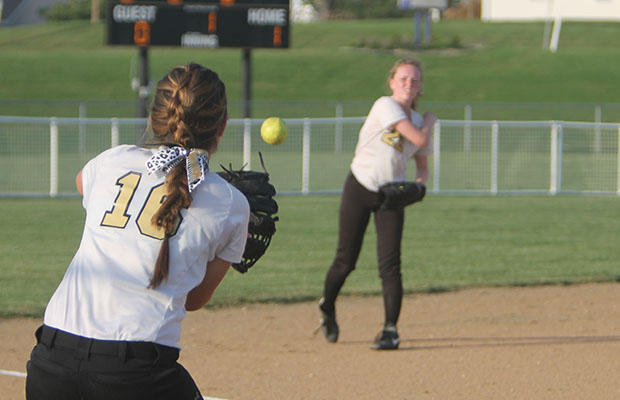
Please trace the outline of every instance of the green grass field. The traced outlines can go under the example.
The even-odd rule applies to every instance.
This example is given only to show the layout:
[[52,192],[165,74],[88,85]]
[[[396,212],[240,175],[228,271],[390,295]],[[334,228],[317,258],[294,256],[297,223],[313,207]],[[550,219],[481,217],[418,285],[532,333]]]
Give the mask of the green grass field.
[[[406,56],[418,57],[425,65],[425,101],[440,101],[620,103],[620,95],[612,83],[620,80],[620,44],[617,40],[617,23],[563,23],[558,53],[552,54],[542,48],[544,23],[483,23],[479,21],[443,20],[433,25],[431,46],[416,51],[387,49],[393,43],[413,41],[412,18],[390,20],[363,20],[329,21],[310,24],[293,24],[291,33],[292,47],[287,50],[257,50],[253,52],[253,76],[252,99],[262,101],[371,101],[385,92],[387,71],[396,59]],[[130,47],[111,47],[104,44],[104,25],[85,22],[67,22],[35,26],[8,28],[0,26],[0,73],[11,78],[4,80],[0,90],[0,99],[97,100],[131,100],[136,97],[130,86],[130,75],[137,70],[137,49]],[[153,46],[149,51],[149,66],[152,77],[159,80],[172,66],[192,60],[209,65],[221,74],[227,84],[230,101],[241,99],[241,52],[237,49],[197,50]],[[360,43],[371,47],[359,48]]]
[[[422,203],[407,209],[402,258],[406,293],[442,291],[474,286],[560,284],[620,280],[617,264],[620,254],[617,244],[617,220],[618,198],[614,196],[429,196]],[[244,275],[231,270],[212,300],[212,307],[252,302],[289,302],[318,299],[321,295],[323,279],[335,251],[339,196],[279,196],[280,220],[271,246],[261,262]],[[84,215],[79,199],[0,199],[0,204],[5,211],[4,228],[0,234],[0,288],[0,316],[20,315],[40,316],[79,244]],[[350,277],[343,290],[344,294],[367,295],[381,293],[375,260],[376,237],[372,223],[368,230],[357,269]]]
[[[396,59],[412,56],[424,62],[424,102],[509,102],[547,103],[516,106],[510,112],[489,106],[484,113],[471,115],[475,119],[593,120],[592,108],[571,106],[576,103],[603,104],[603,121],[619,121],[620,94],[614,83],[620,81],[620,46],[617,23],[563,23],[558,53],[552,54],[542,49],[543,23],[484,23],[477,21],[444,21],[434,24],[431,46],[413,51],[388,49],[392,44],[414,39],[412,20],[347,20],[292,26],[292,47],[287,50],[254,50],[252,98],[260,103],[255,116],[289,112],[283,102],[290,102],[296,117],[333,117],[331,101],[358,102],[359,107],[344,116],[363,116],[372,100],[386,92],[386,73]],[[470,286],[561,284],[595,281],[618,281],[617,196],[430,196],[421,204],[408,208],[403,245],[403,270],[407,293],[451,290]],[[0,27],[0,76],[7,77],[0,86],[0,115],[48,115],[76,117],[73,100],[98,101],[96,110],[89,109],[89,117],[135,116],[127,102],[136,98],[129,81],[137,69],[137,49],[104,46],[104,25],[85,22],[67,22],[14,28]],[[0,199],[4,214],[0,245],[0,315],[40,316],[79,244],[84,214],[78,198],[60,199]],[[281,220],[272,245],[264,259],[245,276],[232,271],[215,294],[213,306],[258,302],[289,302],[319,298],[324,276],[336,249],[338,196],[279,196]],[[157,80],[175,65],[191,60],[203,63],[218,71],[227,85],[232,117],[239,117],[238,103],[241,97],[241,53],[238,49],[194,50],[174,48],[150,48],[150,75]],[[46,149],[25,148],[10,157],[2,153],[9,136],[0,131],[0,167],[21,172],[12,181],[0,180],[0,192],[5,186],[24,185],[34,191],[48,183]],[[601,164],[614,164],[616,154],[584,156],[577,151],[566,155],[565,185],[590,180],[593,190],[616,183],[617,176],[598,176]],[[369,295],[381,292],[375,262],[375,234],[371,225],[358,266],[343,290],[346,294]],[[501,180],[513,176],[528,177],[535,189],[547,189],[548,155],[540,153],[525,159],[514,157],[500,173]],[[340,157],[317,151],[310,174],[324,176],[324,183],[339,190],[352,153],[353,140]],[[445,148],[441,184],[463,186],[469,165],[488,164],[488,153],[457,153],[451,158]],[[301,173],[298,154],[288,154],[291,139],[271,154],[268,163],[275,185]],[[81,153],[66,147],[61,167],[60,190],[74,193],[73,177],[89,156],[101,150],[101,142]],[[241,162],[238,148],[224,145],[216,155],[216,163]],[[440,119],[463,118],[462,104],[441,110]],[[50,100],[35,107],[17,100]],[[327,114],[320,114],[317,104],[330,103]],[[486,190],[491,176],[474,183]],[[77,128],[71,133],[74,147],[78,137]],[[558,112],[553,103],[568,105]],[[278,185],[280,191],[300,189]]]

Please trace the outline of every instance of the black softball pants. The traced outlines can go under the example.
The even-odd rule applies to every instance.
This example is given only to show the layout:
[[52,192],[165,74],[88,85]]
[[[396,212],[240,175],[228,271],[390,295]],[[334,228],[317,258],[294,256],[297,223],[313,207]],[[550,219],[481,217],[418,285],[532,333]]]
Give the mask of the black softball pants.
[[32,352],[30,360],[27,364],[26,396],[28,400],[143,400],[167,399],[198,400],[203,398],[189,373],[176,361],[180,355],[178,349],[147,342],[129,342],[96,340],[70,334],[44,325],[36,331],[37,343]]
[[362,246],[364,235],[372,213],[374,213],[374,219],[377,236],[377,255],[379,274],[381,279],[384,302],[385,316],[385,324],[396,324],[400,313],[403,294],[401,267],[401,242],[404,223],[404,210],[378,210],[380,203],[380,194],[365,189],[350,172],[345,181],[341,200],[339,216],[339,230],[338,243],[335,257],[325,279],[323,309],[329,312],[334,312],[336,299],[347,277],[355,268]]

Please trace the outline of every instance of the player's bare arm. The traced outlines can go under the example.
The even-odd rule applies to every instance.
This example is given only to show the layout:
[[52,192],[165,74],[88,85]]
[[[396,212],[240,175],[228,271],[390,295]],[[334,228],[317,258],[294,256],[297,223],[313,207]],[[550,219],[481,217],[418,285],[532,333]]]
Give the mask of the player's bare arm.
[[203,279],[202,282],[188,293],[185,305],[186,311],[194,311],[198,310],[208,303],[217,287],[221,282],[226,274],[231,264],[231,263],[216,257],[207,264],[207,270]]
[[75,179],[76,187],[80,195],[83,195],[82,178],[82,171],[80,170],[76,176],[76,181]]
[[415,155],[414,158],[416,165],[417,176],[416,177],[416,182],[422,183],[426,184],[429,176],[428,160],[428,156],[424,155]]
[[437,119],[433,113],[424,113],[424,122],[421,129],[416,128],[409,119],[404,119],[398,122],[393,127],[410,142],[419,147],[427,146],[430,141],[433,127]]

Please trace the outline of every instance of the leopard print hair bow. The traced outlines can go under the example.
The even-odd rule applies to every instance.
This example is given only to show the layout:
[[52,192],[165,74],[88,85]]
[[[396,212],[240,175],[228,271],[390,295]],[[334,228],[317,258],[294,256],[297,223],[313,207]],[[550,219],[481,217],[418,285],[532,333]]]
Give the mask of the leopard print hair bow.
[[188,187],[190,193],[201,183],[204,181],[206,174],[209,170],[209,161],[206,151],[201,149],[188,149],[178,146],[164,147],[146,161],[147,171],[149,175],[161,169],[167,175],[173,167],[179,164],[185,159],[186,164]]

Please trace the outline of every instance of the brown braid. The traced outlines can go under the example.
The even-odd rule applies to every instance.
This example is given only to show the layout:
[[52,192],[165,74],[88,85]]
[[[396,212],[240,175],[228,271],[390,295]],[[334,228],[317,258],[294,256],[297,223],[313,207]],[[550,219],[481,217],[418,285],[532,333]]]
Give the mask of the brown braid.
[[[214,71],[195,63],[190,63],[183,66],[177,66],[158,83],[150,119],[155,143],[175,144],[188,149],[199,148],[210,152],[215,149],[217,142],[217,133],[226,121],[227,115],[227,102],[225,85]],[[160,207],[153,217],[152,223],[163,228],[165,233],[156,262],[149,288],[156,288],[167,278],[169,270],[169,241],[176,228],[181,210],[190,206],[192,198],[188,188],[185,163],[181,163],[170,171],[166,178],[167,193]]]

